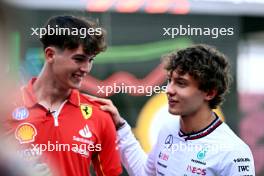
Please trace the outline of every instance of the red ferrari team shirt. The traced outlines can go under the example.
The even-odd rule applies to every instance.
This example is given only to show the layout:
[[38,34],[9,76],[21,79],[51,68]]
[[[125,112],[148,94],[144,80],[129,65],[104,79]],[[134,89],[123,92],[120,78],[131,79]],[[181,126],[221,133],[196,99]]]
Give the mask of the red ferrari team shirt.
[[99,109],[100,104],[90,101],[88,97],[73,89],[69,97],[56,112],[51,112],[37,102],[32,88],[33,84],[36,79],[32,79],[26,87],[22,88],[21,102],[18,98],[11,116],[7,121],[8,135],[19,145],[18,154],[27,160],[33,160],[37,158],[48,165],[54,175],[63,176],[90,176],[89,172],[90,164],[92,163],[95,171],[98,176],[115,176],[120,175],[122,171],[119,153],[116,142],[116,134],[114,125],[109,114]]

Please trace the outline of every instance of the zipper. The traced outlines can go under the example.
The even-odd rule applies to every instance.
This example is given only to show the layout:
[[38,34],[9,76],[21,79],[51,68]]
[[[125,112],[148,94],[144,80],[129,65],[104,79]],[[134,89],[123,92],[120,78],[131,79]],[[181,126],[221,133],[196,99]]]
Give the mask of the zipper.
[[57,127],[59,126],[58,118],[61,111],[64,105],[67,101],[66,99],[60,106],[58,110],[58,111],[55,112],[53,116],[53,113],[52,116],[54,120],[54,126]]

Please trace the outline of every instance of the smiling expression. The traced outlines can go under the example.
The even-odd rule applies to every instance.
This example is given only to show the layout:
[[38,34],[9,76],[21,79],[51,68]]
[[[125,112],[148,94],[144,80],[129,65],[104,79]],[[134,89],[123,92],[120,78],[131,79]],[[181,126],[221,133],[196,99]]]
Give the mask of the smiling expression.
[[172,71],[168,76],[168,81],[166,93],[167,93],[169,107],[169,111],[171,114],[184,116],[189,115],[190,115],[196,112],[203,106],[208,106],[208,102],[206,99],[206,93],[198,89],[198,82],[191,76],[187,73],[181,75],[176,71]]
[[62,50],[55,48],[55,50],[53,58],[54,58],[51,63],[51,70],[53,74],[53,76],[57,83],[62,87],[67,89],[72,88],[79,89],[81,85],[81,83],[83,79],[90,71],[91,70],[94,58],[94,55],[89,55],[84,53],[83,48],[81,45],[78,48],[74,49],[66,49]]

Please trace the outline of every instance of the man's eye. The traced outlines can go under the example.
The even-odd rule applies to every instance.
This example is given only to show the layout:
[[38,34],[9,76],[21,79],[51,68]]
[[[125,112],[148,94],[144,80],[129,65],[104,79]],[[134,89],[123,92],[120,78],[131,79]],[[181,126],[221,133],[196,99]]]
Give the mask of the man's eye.
[[186,83],[182,81],[177,81],[177,84],[182,87],[187,85],[186,84]]
[[74,58],[74,60],[80,62],[84,60],[83,58]]

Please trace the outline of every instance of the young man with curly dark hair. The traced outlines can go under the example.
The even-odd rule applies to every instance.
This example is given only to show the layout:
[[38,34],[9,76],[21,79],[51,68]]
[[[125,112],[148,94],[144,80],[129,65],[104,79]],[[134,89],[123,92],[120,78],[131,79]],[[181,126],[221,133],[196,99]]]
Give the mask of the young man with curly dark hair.
[[14,107],[11,117],[8,122],[9,129],[9,133],[14,139],[18,145],[19,149],[18,153],[28,160],[33,160],[38,156],[41,164],[37,166],[40,172],[37,175],[46,175],[51,173],[54,176],[90,176],[89,169],[92,163],[97,175],[114,176],[120,175],[122,171],[119,153],[116,144],[116,133],[114,125],[109,114],[99,109],[100,104],[90,101],[89,97],[79,92],[79,89],[84,78],[90,72],[95,56],[106,49],[105,36],[104,30],[96,23],[79,17],[69,16],[56,16],[49,19],[44,29],[40,38],[44,49],[45,62],[41,72],[37,78],[31,79],[27,85],[23,87]]
[[164,63],[168,78],[167,91],[169,110],[170,113],[175,116],[169,123],[162,127],[156,144],[148,156],[143,151],[131,131],[130,127],[124,119],[120,117],[118,111],[110,100],[95,98],[94,100],[106,104],[101,107],[104,110],[111,112],[115,125],[118,130],[119,146],[122,157],[122,161],[130,175],[144,176],[145,175],[187,176],[192,175],[223,176],[255,175],[254,166],[254,161],[249,147],[230,129],[226,123],[221,120],[213,110],[222,103],[225,95],[229,88],[231,79],[230,72],[230,65],[226,57],[214,48],[210,46],[200,44],[171,53],[163,57]]

